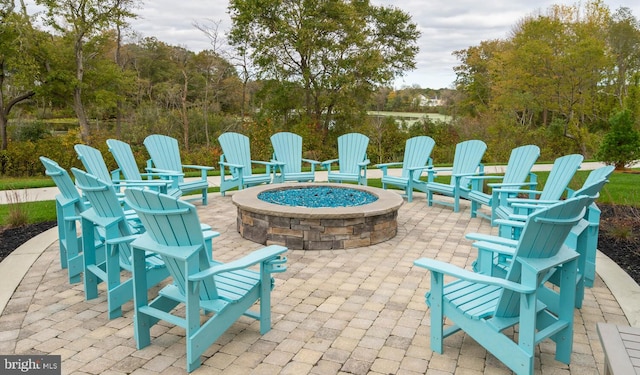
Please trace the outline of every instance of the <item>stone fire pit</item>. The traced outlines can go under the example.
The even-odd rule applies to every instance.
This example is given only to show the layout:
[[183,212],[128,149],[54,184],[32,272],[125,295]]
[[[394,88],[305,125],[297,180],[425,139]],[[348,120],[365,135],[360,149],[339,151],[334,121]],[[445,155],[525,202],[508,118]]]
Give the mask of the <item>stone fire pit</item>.
[[[265,245],[278,244],[293,249],[317,250],[334,249],[345,249],[373,245],[393,238],[397,232],[397,213],[404,199],[397,193],[371,187],[345,184],[313,183],[294,183],[292,184],[282,184],[264,185],[238,191],[233,194],[232,201],[237,207],[237,229],[243,238]],[[269,203],[258,198],[260,193],[272,190],[309,188],[319,186],[340,189],[352,189],[367,192],[377,197],[374,202],[358,206],[342,207],[327,207],[313,208]]]

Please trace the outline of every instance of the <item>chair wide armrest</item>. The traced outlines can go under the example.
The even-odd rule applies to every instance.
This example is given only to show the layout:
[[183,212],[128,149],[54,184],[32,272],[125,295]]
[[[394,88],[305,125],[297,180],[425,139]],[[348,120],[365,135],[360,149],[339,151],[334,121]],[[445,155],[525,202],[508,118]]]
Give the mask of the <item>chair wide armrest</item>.
[[459,279],[489,285],[494,285],[520,293],[527,294],[535,293],[536,288],[528,287],[524,285],[506,280],[502,278],[488,276],[463,269],[448,263],[428,258],[421,258],[414,261],[414,265],[427,269],[435,273],[439,273],[449,275]]
[[200,281],[204,279],[220,273],[228,272],[240,269],[245,269],[256,264],[275,261],[275,263],[281,265],[287,260],[279,256],[288,250],[286,247],[275,245],[271,245],[251,253],[240,259],[224,264],[216,265],[208,269],[189,276],[189,281]]
[[332,159],[328,160],[321,162],[322,165],[326,165],[334,163],[338,161],[338,159]]
[[190,165],[182,165],[183,168],[186,168],[195,169],[208,171],[213,170],[216,168],[212,166]]
[[470,233],[465,236],[466,240],[467,239],[475,241],[482,241],[490,243],[493,243],[505,246],[509,246],[513,247],[517,246],[518,242],[519,241],[515,240],[498,236],[491,235],[479,233]]

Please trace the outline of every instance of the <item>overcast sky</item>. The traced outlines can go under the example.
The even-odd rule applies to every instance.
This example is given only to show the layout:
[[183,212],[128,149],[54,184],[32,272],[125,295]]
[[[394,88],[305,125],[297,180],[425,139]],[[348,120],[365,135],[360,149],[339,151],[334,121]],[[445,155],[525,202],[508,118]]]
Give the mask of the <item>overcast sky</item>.
[[[486,40],[501,38],[506,38],[514,25],[525,16],[545,10],[552,4],[572,5],[578,2],[561,0],[552,1],[542,0],[537,1],[523,0],[451,0],[447,1],[411,0],[396,1],[390,0],[371,0],[374,5],[393,5],[410,14],[422,33],[419,43],[420,50],[417,60],[417,68],[396,81],[396,88],[417,84],[423,88],[443,88],[451,86],[455,78],[453,67],[459,63],[451,53],[456,50],[465,49]],[[210,48],[209,41],[204,34],[193,26],[193,22],[209,24],[213,21],[220,22],[220,32],[228,31],[231,22],[227,11],[228,1],[224,0],[146,0],[137,13],[140,17],[132,22],[132,28],[142,37],[155,37],[169,44],[183,46],[194,51]],[[640,18],[640,2],[636,0],[604,0],[612,12],[622,6],[631,8],[636,18]]]

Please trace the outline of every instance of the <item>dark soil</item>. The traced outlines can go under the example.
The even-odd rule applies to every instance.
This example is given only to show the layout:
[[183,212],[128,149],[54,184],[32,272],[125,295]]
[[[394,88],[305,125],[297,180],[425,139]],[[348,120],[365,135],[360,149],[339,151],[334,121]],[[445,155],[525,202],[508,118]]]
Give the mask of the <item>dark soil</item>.
[[[628,273],[640,285],[640,208],[625,206],[599,205],[602,212],[601,217],[598,248]],[[45,222],[13,228],[0,229],[0,261],[23,243],[40,233],[56,225],[56,222]]]

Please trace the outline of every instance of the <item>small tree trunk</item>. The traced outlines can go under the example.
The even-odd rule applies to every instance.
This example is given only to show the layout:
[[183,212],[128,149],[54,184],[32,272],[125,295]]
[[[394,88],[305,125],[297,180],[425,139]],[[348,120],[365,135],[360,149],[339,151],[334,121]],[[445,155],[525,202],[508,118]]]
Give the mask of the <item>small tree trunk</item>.
[[88,119],[86,115],[82,99],[82,88],[84,68],[83,59],[83,46],[82,37],[80,34],[76,39],[75,47],[76,63],[76,82],[73,93],[73,97],[74,101],[73,106],[79,123],[81,138],[83,142],[88,143],[90,138],[90,129]]
[[187,109],[187,104],[188,82],[188,78],[186,70],[183,70],[182,72],[184,79],[183,91],[181,99],[181,106],[183,129],[183,133],[185,148],[188,152],[189,148],[189,123]]

